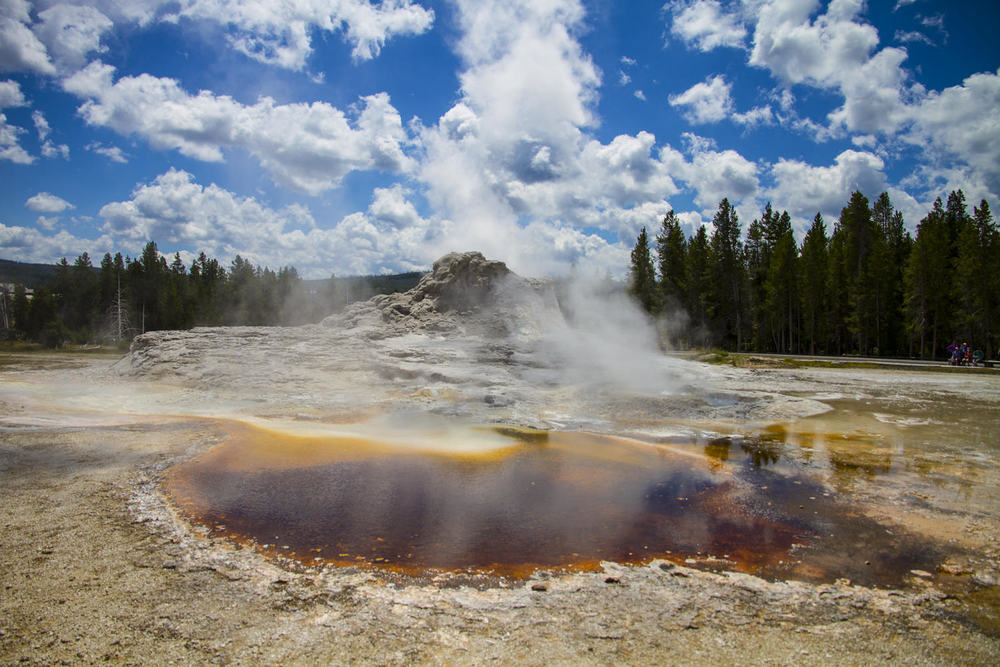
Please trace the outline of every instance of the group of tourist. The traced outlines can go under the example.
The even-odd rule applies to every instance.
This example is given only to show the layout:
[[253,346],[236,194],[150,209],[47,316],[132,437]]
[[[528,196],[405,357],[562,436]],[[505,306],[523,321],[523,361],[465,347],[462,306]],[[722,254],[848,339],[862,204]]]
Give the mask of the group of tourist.
[[949,365],[966,366],[979,366],[983,365],[984,356],[981,349],[974,350],[966,341],[959,345],[954,340],[946,349],[950,355],[949,360]]

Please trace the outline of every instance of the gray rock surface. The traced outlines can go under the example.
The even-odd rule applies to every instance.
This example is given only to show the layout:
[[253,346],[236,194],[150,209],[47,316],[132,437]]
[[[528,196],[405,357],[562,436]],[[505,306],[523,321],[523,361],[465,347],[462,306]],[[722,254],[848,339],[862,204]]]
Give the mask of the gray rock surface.
[[620,433],[640,430],[666,416],[696,419],[748,419],[755,415],[808,414],[825,410],[823,404],[741,386],[738,392],[727,391],[728,375],[715,368],[667,357],[659,350],[653,325],[623,296],[582,279],[562,285],[519,277],[501,263],[473,252],[448,254],[409,292],[378,296],[325,319],[321,324],[291,328],[233,327],[151,332],[135,339],[128,360],[117,367],[122,374],[210,391],[231,404],[244,404],[246,413],[261,416],[296,414],[319,420],[342,420],[347,415],[423,412],[489,423],[508,423],[541,428],[577,428]]

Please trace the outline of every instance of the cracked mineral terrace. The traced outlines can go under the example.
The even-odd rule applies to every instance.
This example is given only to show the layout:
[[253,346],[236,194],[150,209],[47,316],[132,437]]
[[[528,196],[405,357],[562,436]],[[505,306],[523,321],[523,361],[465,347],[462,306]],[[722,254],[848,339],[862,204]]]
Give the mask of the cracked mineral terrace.
[[145,334],[126,358],[54,354],[0,356],[0,584],[0,662],[432,663],[804,663],[994,664],[1000,654],[999,376],[984,374],[834,369],[738,369],[705,365],[661,354],[653,331],[625,300],[579,279],[571,287],[524,279],[476,253],[446,255],[411,292],[373,298],[311,327],[225,328]]

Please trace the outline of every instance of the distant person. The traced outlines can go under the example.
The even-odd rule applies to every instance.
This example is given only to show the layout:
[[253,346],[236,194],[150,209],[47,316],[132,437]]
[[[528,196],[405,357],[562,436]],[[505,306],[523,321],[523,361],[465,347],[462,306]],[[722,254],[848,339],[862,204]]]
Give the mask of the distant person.
[[982,349],[978,348],[972,353],[973,365],[976,366],[984,366],[984,354]]
[[959,346],[958,346],[956,341],[953,340],[946,348],[948,355],[948,363],[951,365],[957,365],[958,361]]

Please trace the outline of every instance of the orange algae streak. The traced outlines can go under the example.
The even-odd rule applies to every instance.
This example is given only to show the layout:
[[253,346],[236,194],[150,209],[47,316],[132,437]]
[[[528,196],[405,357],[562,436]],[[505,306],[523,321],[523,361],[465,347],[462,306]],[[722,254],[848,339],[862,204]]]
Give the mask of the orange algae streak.
[[[750,573],[796,575],[792,553],[830,531],[829,506],[822,516],[796,509],[803,494],[820,494],[799,482],[761,484],[706,465],[706,459],[624,439],[582,433],[550,432],[488,427],[511,440],[508,447],[477,454],[447,454],[409,450],[392,443],[356,437],[321,438],[292,436],[243,426],[230,441],[168,471],[165,490],[188,518],[208,528],[210,533],[253,545],[266,553],[310,564],[325,563],[365,566],[417,574],[433,570],[469,571],[519,577],[544,568],[594,569],[601,560],[641,563],[657,558],[680,560],[692,557]],[[798,567],[802,578],[830,579],[838,574],[825,567]],[[761,497],[761,486],[772,490],[768,498]],[[767,474],[749,466],[749,475]]]

